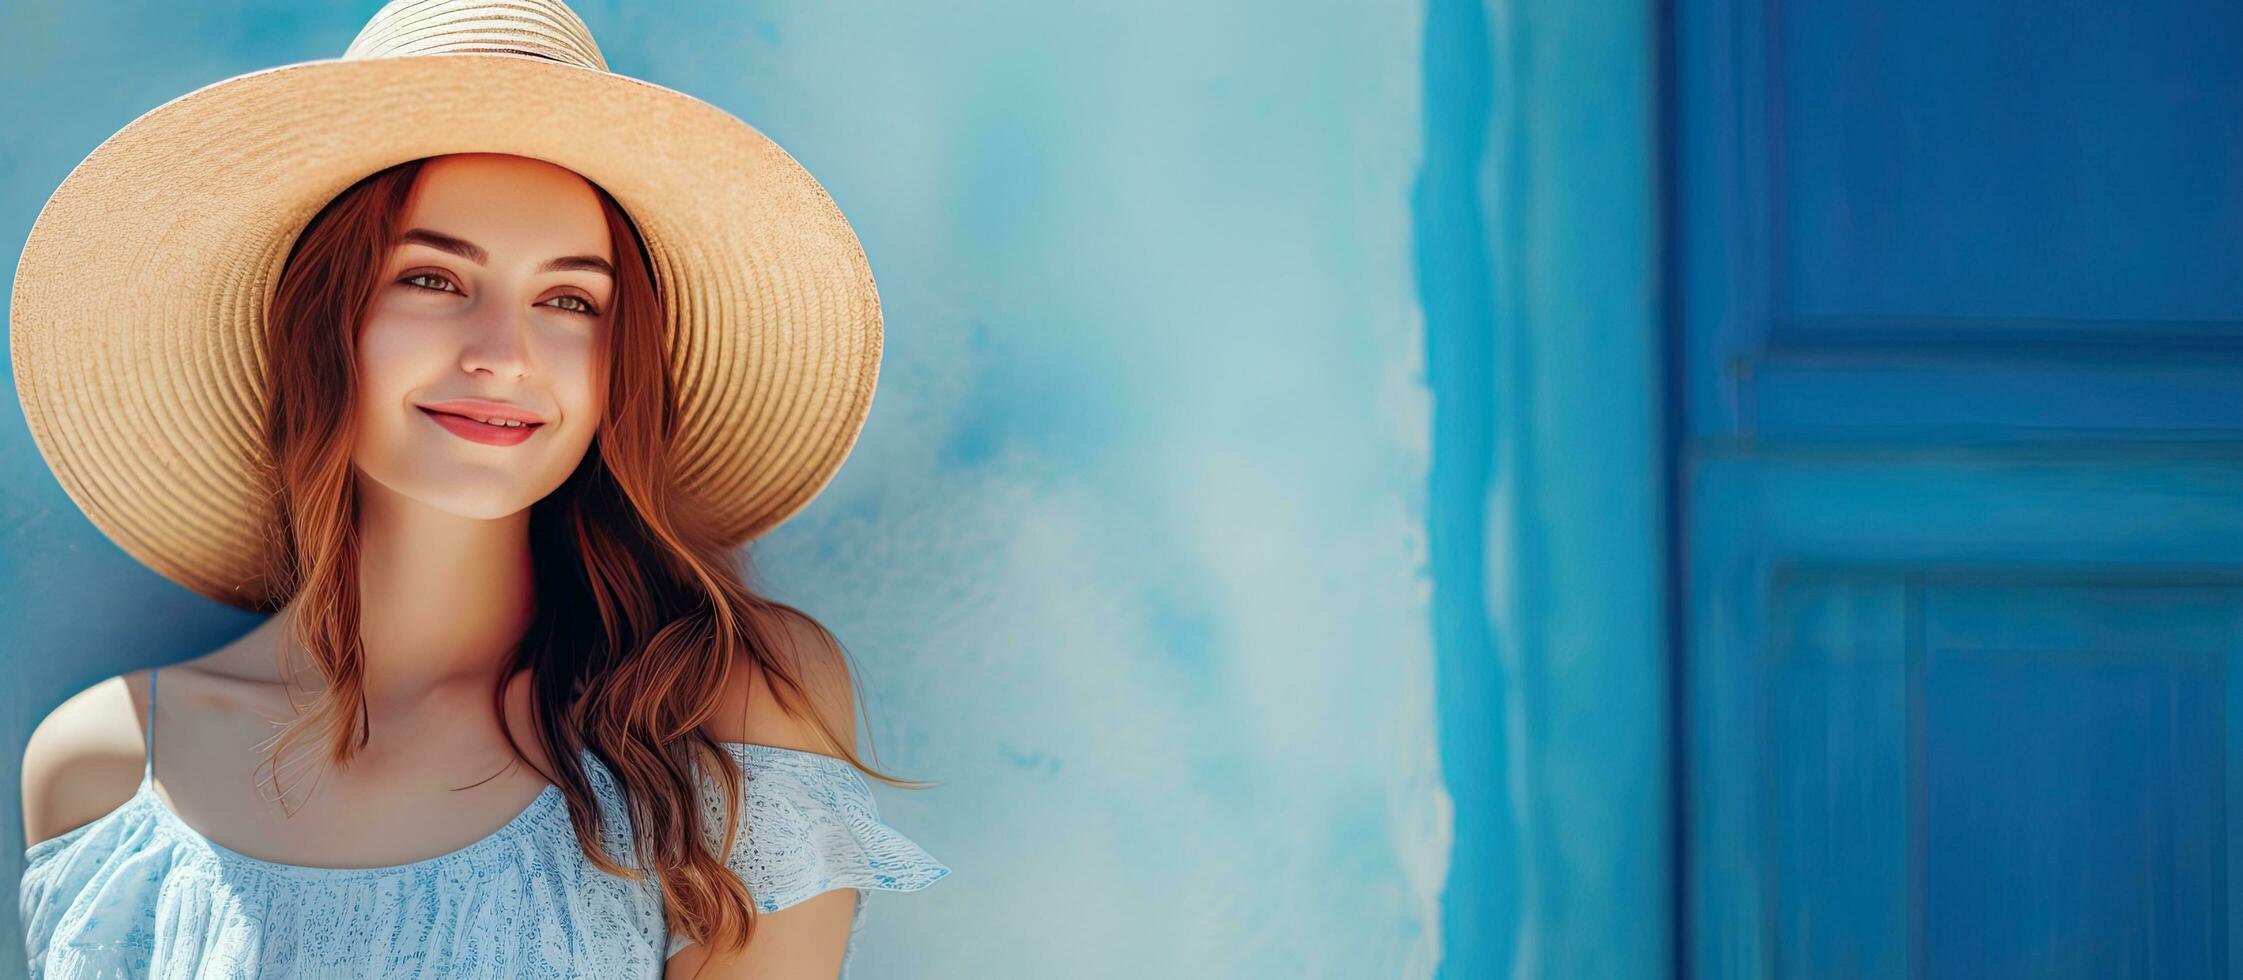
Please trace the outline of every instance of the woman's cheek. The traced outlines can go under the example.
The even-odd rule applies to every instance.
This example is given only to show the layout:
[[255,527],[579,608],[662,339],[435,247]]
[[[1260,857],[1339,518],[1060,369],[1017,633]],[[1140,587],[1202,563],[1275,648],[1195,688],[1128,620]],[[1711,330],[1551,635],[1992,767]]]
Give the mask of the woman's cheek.
[[412,310],[407,303],[377,301],[361,328],[360,344],[362,349],[379,349],[392,357],[401,352],[437,353],[446,334],[457,329],[448,325],[446,318]]
[[565,409],[589,417],[595,425],[602,408],[600,397],[604,379],[598,376],[596,337],[580,335],[571,338],[557,349],[552,360],[557,396],[565,399]]
[[361,333],[358,346],[361,380],[369,389],[380,390],[388,388],[406,366],[414,360],[417,352],[425,352],[425,341],[409,321],[397,317],[370,317]]

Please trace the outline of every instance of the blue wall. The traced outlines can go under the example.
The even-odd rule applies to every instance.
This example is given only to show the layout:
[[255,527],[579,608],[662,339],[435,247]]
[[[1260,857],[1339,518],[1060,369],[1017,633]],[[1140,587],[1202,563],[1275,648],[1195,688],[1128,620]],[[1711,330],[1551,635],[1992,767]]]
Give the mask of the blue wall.
[[1455,802],[1455,842],[1444,914],[1445,977],[1636,977],[1665,975],[1671,938],[1664,577],[1663,386],[1659,323],[1654,21],[1648,5],[1552,2],[1503,4],[1433,3],[1427,33],[1428,124],[1425,172],[1414,199],[1434,413],[1429,519],[1445,770]]
[[[860,976],[1486,977],[1658,975],[1671,957],[1655,242],[1652,10],[1643,3],[1334,4],[995,0],[984,4],[578,4],[613,69],[705,97],[765,130],[820,178],[858,229],[882,288],[888,340],[879,394],[852,460],[813,506],[754,546],[776,593],[824,618],[859,659],[878,763],[944,785],[921,793],[877,787],[884,813],[956,870],[937,890],[875,898],[858,959]],[[0,5],[0,236],[10,263],[46,195],[87,151],[139,113],[199,85],[263,66],[338,55],[376,4],[49,2]],[[12,399],[0,399],[0,631],[8,660],[0,722],[13,747],[62,696],[118,671],[203,653],[252,625],[146,572],[90,526],[46,472]],[[18,752],[0,752],[0,785],[15,786]]]

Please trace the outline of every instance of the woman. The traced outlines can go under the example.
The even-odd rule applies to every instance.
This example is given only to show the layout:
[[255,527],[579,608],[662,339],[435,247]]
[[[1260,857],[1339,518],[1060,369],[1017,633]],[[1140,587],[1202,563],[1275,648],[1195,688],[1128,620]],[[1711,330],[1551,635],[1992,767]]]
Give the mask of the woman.
[[854,748],[854,690],[844,650],[814,619],[750,590],[729,549],[798,511],[832,476],[863,422],[879,360],[879,308],[861,250],[816,182],[752,128],[686,96],[607,73],[581,23],[561,5],[389,4],[341,58],[237,76],[146,114],[80,164],[43,210],[20,263],[11,339],[27,421],[67,491],[119,545],[179,583],[272,618],[218,652],[99,683],[55,709],[26,747],[23,918],[32,976],[844,976],[868,891],[923,889],[949,870],[877,816]]

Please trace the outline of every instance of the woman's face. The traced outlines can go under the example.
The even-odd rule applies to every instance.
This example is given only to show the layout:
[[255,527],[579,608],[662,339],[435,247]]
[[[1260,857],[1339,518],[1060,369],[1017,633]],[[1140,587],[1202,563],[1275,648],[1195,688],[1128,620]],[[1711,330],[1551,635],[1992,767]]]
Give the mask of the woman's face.
[[[397,493],[458,516],[495,519],[522,511],[561,485],[584,457],[603,414],[607,379],[602,357],[609,329],[614,257],[602,208],[590,184],[571,171],[540,161],[499,154],[464,154],[434,158],[422,165],[401,226],[402,238],[388,255],[359,338],[358,437],[353,460],[366,477]],[[533,428],[502,428],[431,412],[428,406],[459,402],[449,409],[483,418],[506,411],[543,422]]]

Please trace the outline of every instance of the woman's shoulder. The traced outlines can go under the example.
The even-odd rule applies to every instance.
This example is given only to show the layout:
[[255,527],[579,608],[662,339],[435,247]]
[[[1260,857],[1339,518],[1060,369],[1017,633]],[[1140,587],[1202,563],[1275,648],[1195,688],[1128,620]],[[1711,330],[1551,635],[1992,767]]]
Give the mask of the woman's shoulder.
[[149,747],[153,743],[162,765],[163,734],[194,728],[189,718],[198,711],[240,712],[260,710],[260,686],[249,676],[234,672],[256,652],[246,644],[263,634],[260,629],[205,655],[110,676],[64,699],[41,720],[24,746],[21,773],[21,793],[27,848],[87,824],[118,808],[137,794],[147,767]]
[[[716,713],[700,727],[710,739],[724,743],[748,743],[837,756],[816,725],[797,713],[812,715],[850,752],[855,752],[856,703],[855,686],[844,651],[829,633],[804,616],[785,616],[787,649],[775,652],[802,687],[807,703],[754,657],[744,652],[736,656]],[[782,705],[782,699],[797,711],[791,714]]]
[[41,720],[26,743],[22,757],[21,788],[26,847],[60,836],[117,809],[138,791],[146,760],[146,711],[150,671],[140,670],[109,677],[67,697]]

